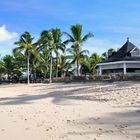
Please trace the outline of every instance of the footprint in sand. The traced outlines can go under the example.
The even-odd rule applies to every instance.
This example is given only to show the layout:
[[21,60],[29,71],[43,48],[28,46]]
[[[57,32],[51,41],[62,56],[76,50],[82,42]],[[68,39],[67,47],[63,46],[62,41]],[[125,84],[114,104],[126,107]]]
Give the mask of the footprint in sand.
[[102,131],[102,128],[99,128],[100,131]]
[[49,131],[53,129],[54,128],[50,127],[45,130],[48,131]]
[[67,120],[67,123],[70,123],[71,121],[72,120]]
[[5,131],[5,129],[1,129],[1,131]]

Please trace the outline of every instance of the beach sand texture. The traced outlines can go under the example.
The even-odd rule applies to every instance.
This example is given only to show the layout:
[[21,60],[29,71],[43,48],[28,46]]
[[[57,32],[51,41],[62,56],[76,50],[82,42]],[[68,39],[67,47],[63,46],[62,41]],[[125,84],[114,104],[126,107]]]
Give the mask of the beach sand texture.
[[140,140],[140,82],[115,82],[113,83],[72,83],[66,84],[62,83],[54,84],[33,84],[29,85],[21,84],[0,85],[0,140]]

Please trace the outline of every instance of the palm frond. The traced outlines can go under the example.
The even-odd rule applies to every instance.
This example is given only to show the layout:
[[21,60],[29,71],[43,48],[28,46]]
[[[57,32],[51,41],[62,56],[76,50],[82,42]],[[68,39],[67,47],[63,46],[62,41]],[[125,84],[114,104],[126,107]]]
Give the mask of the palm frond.
[[86,34],[83,38],[82,41],[83,42],[84,42],[88,40],[90,38],[95,36],[91,33]]
[[[71,42],[75,42],[75,38],[74,40],[73,36],[66,32],[63,32],[63,35],[67,35],[65,36],[69,38],[67,39],[71,41]],[[66,41],[65,40],[65,42],[66,42]]]
[[83,50],[82,49],[81,54],[89,54],[89,51],[87,50]]
[[82,25],[78,24],[74,25],[71,26],[71,31],[75,41],[81,42],[82,38]]

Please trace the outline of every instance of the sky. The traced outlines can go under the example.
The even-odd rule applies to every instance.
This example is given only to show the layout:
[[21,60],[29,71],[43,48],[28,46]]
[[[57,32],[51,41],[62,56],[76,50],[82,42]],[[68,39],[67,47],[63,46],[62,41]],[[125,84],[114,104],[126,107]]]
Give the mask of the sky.
[[89,39],[84,45],[83,43],[83,49],[88,49],[92,53],[97,52],[95,53],[101,54],[106,51],[110,48],[120,48],[126,41],[127,37],[129,37],[131,42],[135,44],[138,47],[140,47],[140,0],[85,0],[87,1],[81,0],[23,0],[25,1],[19,0],[0,0],[0,53],[3,57],[6,54],[11,54],[13,48],[15,48],[14,42],[18,40],[21,34],[22,34],[26,31],[30,32],[33,37],[37,40],[41,32],[48,29],[57,27],[64,31],[70,33],[70,26],[76,24],[83,24],[83,35],[91,31],[94,35],[94,38]]

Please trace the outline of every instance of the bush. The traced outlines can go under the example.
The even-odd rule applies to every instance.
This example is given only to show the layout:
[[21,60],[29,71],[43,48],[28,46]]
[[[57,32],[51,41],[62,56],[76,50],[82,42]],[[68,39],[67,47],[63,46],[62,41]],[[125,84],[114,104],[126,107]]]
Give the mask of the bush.
[[111,76],[109,75],[101,75],[103,76],[94,75],[93,78],[93,80],[98,80],[96,81],[100,80],[98,81],[103,80],[111,80]]
[[53,78],[53,82],[62,82],[71,81],[72,80],[71,77],[56,77],[58,78]]
[[77,81],[85,81],[86,79],[86,77],[84,76],[74,76],[72,79],[72,80]]

